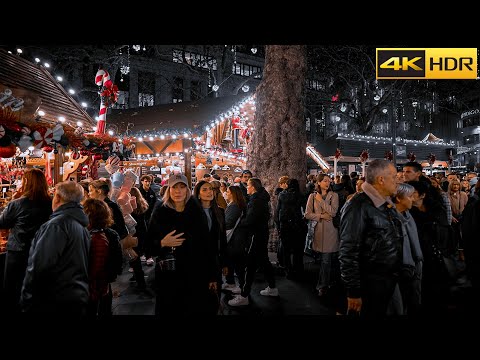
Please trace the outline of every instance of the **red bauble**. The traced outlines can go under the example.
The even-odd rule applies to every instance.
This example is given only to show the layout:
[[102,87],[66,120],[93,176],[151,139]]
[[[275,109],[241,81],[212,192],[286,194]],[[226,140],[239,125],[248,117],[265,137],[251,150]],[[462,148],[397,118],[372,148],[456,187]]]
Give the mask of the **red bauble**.
[[101,160],[102,158],[102,154],[94,154],[93,157],[94,160]]
[[49,153],[53,151],[54,150],[52,146],[44,146],[42,149],[44,152]]
[[73,152],[71,156],[73,160],[75,160],[79,159],[80,155],[78,152]]

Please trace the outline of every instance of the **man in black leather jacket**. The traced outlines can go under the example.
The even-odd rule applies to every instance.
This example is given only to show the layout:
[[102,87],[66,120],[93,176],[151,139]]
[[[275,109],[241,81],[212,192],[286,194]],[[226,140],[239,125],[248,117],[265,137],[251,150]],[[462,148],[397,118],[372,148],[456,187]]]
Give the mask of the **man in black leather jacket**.
[[402,241],[401,226],[396,209],[389,198],[396,193],[396,169],[390,161],[377,159],[369,163],[366,175],[366,181],[362,186],[363,192],[356,195],[345,205],[342,216],[340,231],[340,248],[339,257],[341,269],[341,276],[347,290],[347,311],[360,312],[362,316],[377,317],[382,317],[386,315],[387,308],[395,288],[402,260]]

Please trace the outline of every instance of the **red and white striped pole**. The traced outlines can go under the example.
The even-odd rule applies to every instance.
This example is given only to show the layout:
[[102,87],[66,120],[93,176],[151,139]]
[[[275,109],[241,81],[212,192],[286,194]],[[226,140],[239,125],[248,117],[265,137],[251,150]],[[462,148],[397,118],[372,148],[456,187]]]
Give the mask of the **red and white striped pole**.
[[[97,129],[95,134],[100,135],[105,134],[106,124],[106,117],[107,107],[104,101],[104,97],[101,95],[101,101],[99,115],[99,119],[97,125]],[[101,94],[105,90],[105,88],[109,88],[113,86],[109,73],[105,70],[99,69],[96,74],[95,81],[97,86],[102,86]]]

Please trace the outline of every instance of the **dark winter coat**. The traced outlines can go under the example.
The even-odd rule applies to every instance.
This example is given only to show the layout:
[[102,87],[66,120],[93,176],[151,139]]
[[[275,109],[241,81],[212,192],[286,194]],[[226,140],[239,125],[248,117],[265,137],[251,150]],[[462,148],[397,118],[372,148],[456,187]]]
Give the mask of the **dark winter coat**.
[[80,308],[87,305],[89,296],[88,265],[90,242],[91,238],[87,229],[88,219],[79,203],[70,202],[62,205],[55,210],[51,216],[49,221],[40,227],[32,243],[30,250],[27,269],[21,295],[21,305],[24,312],[50,313],[67,311],[71,310],[76,312]]
[[268,223],[270,216],[270,196],[263,186],[260,190],[251,195],[247,207],[246,219],[241,221],[245,224],[241,224],[248,228],[249,236],[255,238],[259,237],[260,238],[268,237],[269,232]]
[[[198,202],[192,196],[185,206],[184,211],[180,212],[166,206],[155,205],[148,227],[148,239],[151,243],[153,255],[158,255],[157,262],[164,258],[173,250],[169,247],[161,247],[160,241],[171,231],[176,230],[175,234],[184,233],[182,236],[185,240],[182,245],[175,248],[174,255],[176,259],[176,271],[164,274],[157,263],[156,268],[157,302],[157,312],[163,314],[174,315],[181,311],[188,313],[202,312],[208,302],[209,296],[208,284],[217,281],[217,254],[210,241],[211,240],[205,213]],[[176,306],[176,309],[163,309],[162,306],[171,306]]]
[[112,212],[114,224],[111,227],[111,229],[116,231],[121,239],[124,239],[128,234],[128,232],[123,215],[120,208],[117,203],[116,203],[112,201],[108,198],[106,197],[104,201],[110,208]]
[[248,245],[247,241],[248,237],[248,228],[244,221],[242,224],[242,219],[245,219],[246,215],[246,211],[242,212],[238,205],[232,202],[227,207],[225,211],[225,225],[227,230],[232,229],[235,225],[240,216],[242,216],[242,218],[235,229],[232,235],[230,240],[227,245],[227,251],[230,256],[238,255],[242,255],[246,254],[247,247]]
[[0,228],[5,229],[10,229],[7,245],[7,251],[22,251],[28,253],[33,238],[41,225],[47,222],[52,212],[52,201],[32,201],[25,197],[22,197],[10,202],[0,216]]
[[148,191],[145,190],[141,184],[139,187],[140,192],[145,200],[146,200],[149,206],[148,210],[146,212],[145,216],[148,222],[157,201],[157,197],[153,189],[150,187]]
[[340,245],[339,258],[341,266],[341,275],[346,287],[348,297],[361,297],[361,277],[370,274],[392,274],[400,269],[402,262],[402,248],[403,240],[401,228],[396,209],[389,206],[385,203],[377,208],[366,193],[359,193],[344,206],[340,228]]
[[300,193],[291,189],[287,189],[279,194],[277,207],[275,217],[275,222],[279,225],[276,227],[282,230],[282,228],[295,229],[303,231],[305,226],[305,221],[303,220],[303,216],[301,208],[304,206],[304,196]]

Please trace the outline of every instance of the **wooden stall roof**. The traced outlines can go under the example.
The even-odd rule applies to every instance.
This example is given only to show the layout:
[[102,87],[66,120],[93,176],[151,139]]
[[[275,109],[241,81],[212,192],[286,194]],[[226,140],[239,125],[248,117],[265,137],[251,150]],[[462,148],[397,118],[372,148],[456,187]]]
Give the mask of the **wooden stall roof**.
[[[233,106],[240,102],[252,94],[246,93],[238,95],[215,98],[209,98],[196,101],[160,105],[122,110],[112,110],[112,113],[107,115],[107,126],[112,123],[118,127],[118,133],[124,133],[128,129],[134,134],[139,131],[147,131],[176,130],[187,129],[193,132],[195,136],[203,135],[204,127],[214,121],[218,115],[229,110]],[[128,126],[129,123],[134,125]]]
[[[41,98],[40,109],[46,113],[43,118],[50,121],[57,122],[59,116],[64,116],[67,122],[75,124],[78,121],[82,121],[86,129],[90,129],[97,124],[68,93],[63,88],[43,66],[37,65],[17,55],[10,54],[3,49],[0,49],[0,84],[8,88],[22,88],[33,92]],[[19,118],[21,122],[27,122],[32,119]],[[33,114],[27,114],[25,116],[30,116]]]

